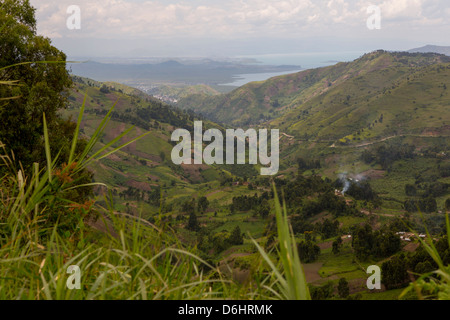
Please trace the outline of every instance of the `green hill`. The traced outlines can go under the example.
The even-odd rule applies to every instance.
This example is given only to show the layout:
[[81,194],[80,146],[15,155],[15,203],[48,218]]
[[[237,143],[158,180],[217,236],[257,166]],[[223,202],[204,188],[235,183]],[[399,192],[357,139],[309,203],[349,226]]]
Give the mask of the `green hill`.
[[[329,92],[344,91],[341,101],[353,96],[352,104],[357,103],[359,98],[366,99],[389,89],[407,79],[409,75],[419,77],[418,71],[427,66],[450,62],[450,58],[442,55],[427,53],[390,53],[383,51],[378,51],[366,55],[352,62],[344,63],[339,63],[333,66],[308,70],[297,73],[275,77],[263,82],[253,82],[243,86],[227,94],[210,97],[203,95],[192,95],[180,100],[177,106],[183,109],[191,109],[215,121],[232,124],[238,126],[245,126],[258,124],[281,117],[290,111],[295,109],[289,118],[297,112],[304,114],[313,105],[312,100],[323,100]],[[352,88],[347,84],[351,82],[357,86]],[[362,93],[366,93],[367,97],[363,97]],[[326,101],[321,101],[323,105]]]
[[[280,101],[285,93],[289,104],[275,108],[280,116],[260,126],[281,129],[281,167],[275,183],[286,199],[291,222],[299,240],[304,239],[305,230],[313,233],[320,246],[319,263],[308,265],[308,278],[316,287],[338,275],[350,280],[363,279],[365,275],[356,264],[351,244],[345,242],[339,255],[332,254],[331,246],[337,231],[323,233],[331,220],[342,235],[350,233],[361,224],[368,223],[376,230],[389,226],[400,218],[408,217],[423,231],[419,214],[413,209],[416,204],[431,212],[426,217],[428,226],[433,233],[439,233],[443,218],[442,211],[449,196],[450,181],[448,177],[450,162],[448,95],[450,64],[445,57],[433,54],[389,53],[378,51],[352,62],[275,78],[263,83],[252,83],[236,90],[232,94],[262,90],[278,92]],[[253,166],[174,166],[169,158],[172,145],[168,140],[176,127],[192,128],[192,122],[198,115],[180,110],[126,86],[75,78],[76,86],[70,99],[72,103],[66,113],[75,116],[87,92],[86,116],[82,126],[84,135],[90,136],[104,114],[117,99],[117,110],[104,138],[105,142],[132,125],[136,125],[130,136],[135,136],[149,130],[149,135],[112,156],[92,166],[95,180],[111,185],[115,210],[141,216],[151,222],[162,218],[178,232],[182,242],[198,246],[207,259],[220,263],[231,259],[237,270],[246,269],[254,251],[248,239],[234,245],[229,241],[231,233],[237,228],[260,241],[266,241],[273,227],[267,214],[273,204],[270,192],[271,178],[256,176]],[[208,200],[208,209],[204,212],[197,211],[201,233],[187,230],[189,212],[203,196]],[[342,189],[345,181],[350,183],[349,191],[344,195],[332,191]],[[217,123],[205,121],[206,126],[222,129]],[[299,85],[305,88],[300,93],[291,88]],[[354,288],[352,292],[364,292],[364,288]],[[227,94],[208,98],[223,99]],[[277,82],[279,89],[269,89]],[[385,258],[375,257],[374,263]],[[293,80],[302,78],[298,85]],[[240,123],[237,118],[232,123]]]
[[389,53],[378,52],[369,54],[349,65],[353,68],[352,72],[346,74],[347,79],[340,84],[332,85],[323,93],[300,104],[270,124],[294,135],[306,135],[310,138],[321,140],[329,140],[344,144],[368,141],[404,134],[429,135],[448,135],[450,131],[450,115],[448,111],[450,104],[450,92],[447,87],[450,83],[450,59],[443,56],[435,55],[428,57],[397,53]]
[[[263,82],[254,82],[239,88],[228,94],[209,97],[194,95],[180,101],[179,106],[189,107],[211,119],[235,126],[259,125],[263,127],[281,129],[281,176],[293,177],[296,172],[298,158],[305,162],[304,175],[317,174],[335,179],[342,175],[369,178],[376,191],[381,193],[387,207],[400,212],[407,197],[404,192],[406,184],[420,183],[421,179],[429,183],[448,183],[448,179],[441,175],[439,167],[448,163],[450,128],[450,57],[432,53],[385,52],[380,50],[365,55],[354,61],[273,78]],[[411,159],[395,151],[412,148]],[[437,199],[440,209],[444,206],[445,196],[441,195]]]
[[216,90],[209,86],[205,85],[179,86],[181,87],[164,85],[163,86],[159,86],[150,91],[152,95],[166,96],[170,98],[176,99],[185,98],[191,95],[198,94],[203,94],[207,96],[213,96],[219,94],[219,91]]
[[[150,133],[136,142],[129,145],[113,155],[91,166],[95,181],[100,181],[110,186],[117,202],[116,209],[136,213],[142,209],[147,217],[158,211],[161,204],[159,196],[151,201],[150,198],[157,194],[164,195],[166,211],[171,211],[174,205],[178,207],[185,200],[209,194],[215,199],[217,209],[228,204],[233,195],[233,191],[223,186],[223,182],[238,180],[245,176],[254,175],[258,172],[249,165],[238,165],[210,166],[205,164],[199,165],[174,165],[171,160],[171,152],[175,143],[170,141],[172,132],[179,127],[193,131],[193,120],[203,120],[203,129],[214,128],[225,130],[221,126],[204,119],[195,114],[177,109],[138,90],[118,83],[102,82],[74,76],[73,78],[75,85],[69,98],[70,103],[67,109],[63,111],[63,116],[76,118],[84,99],[86,98],[85,114],[81,125],[81,133],[88,137],[92,135],[107,112],[115,103],[115,108],[110,122],[97,146],[99,148],[122,132],[135,125],[128,137],[119,142],[124,143],[139,135],[149,131]],[[247,187],[237,187],[235,191],[239,194],[251,194]],[[97,190],[98,195],[106,190]]]

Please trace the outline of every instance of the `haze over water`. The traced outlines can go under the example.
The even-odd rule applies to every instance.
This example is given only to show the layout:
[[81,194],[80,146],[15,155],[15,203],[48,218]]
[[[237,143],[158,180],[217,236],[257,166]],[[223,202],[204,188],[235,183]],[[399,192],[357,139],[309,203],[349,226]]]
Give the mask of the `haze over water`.
[[367,52],[359,51],[351,51],[347,52],[328,52],[306,53],[269,54],[257,55],[251,55],[239,56],[236,58],[244,58],[253,59],[264,65],[286,65],[299,66],[299,68],[293,67],[292,71],[288,71],[268,73],[263,73],[241,74],[235,76],[236,79],[230,83],[221,84],[221,85],[236,86],[241,86],[254,81],[263,81],[273,77],[297,72],[303,70],[328,66],[333,65],[339,62],[345,62],[352,61],[365,54]]

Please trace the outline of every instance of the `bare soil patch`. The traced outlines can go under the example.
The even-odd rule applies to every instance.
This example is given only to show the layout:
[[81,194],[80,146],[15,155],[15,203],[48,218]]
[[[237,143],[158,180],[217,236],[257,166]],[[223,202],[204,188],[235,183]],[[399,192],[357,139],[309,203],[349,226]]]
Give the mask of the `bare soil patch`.
[[135,188],[140,190],[151,191],[152,188],[150,187],[149,183],[136,181],[137,180],[128,180],[126,183],[127,185]]
[[319,273],[319,270],[322,268],[323,264],[322,262],[317,262],[315,263],[303,264],[303,268],[305,273],[306,280],[309,284],[310,283],[322,280],[322,278]]
[[403,247],[403,250],[409,252],[415,252],[420,245],[419,243],[408,243],[407,245]]
[[378,179],[382,178],[385,174],[386,171],[385,170],[381,170],[369,169],[369,170],[362,172],[361,175],[362,175],[369,178],[374,179]]

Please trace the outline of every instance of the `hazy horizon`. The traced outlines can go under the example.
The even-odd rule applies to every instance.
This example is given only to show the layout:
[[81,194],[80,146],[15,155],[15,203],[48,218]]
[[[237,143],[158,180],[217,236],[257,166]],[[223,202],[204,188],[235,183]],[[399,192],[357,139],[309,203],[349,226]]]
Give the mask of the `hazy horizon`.
[[[70,57],[109,57],[128,58],[151,57],[204,57],[219,58],[262,55],[276,55],[321,52],[367,52],[380,49],[401,51],[430,44],[437,45],[450,45],[445,40],[450,29],[450,6],[446,0],[387,0],[379,1],[337,0],[243,1],[194,0],[188,1],[99,0],[94,3],[86,0],[74,1],[62,0],[57,3],[47,0],[30,0],[31,4],[35,7],[38,24],[37,33],[50,37],[53,43]],[[370,5],[379,6],[381,13],[381,29],[369,30],[366,23],[371,15],[367,10]],[[80,10],[80,29],[70,30],[65,23],[72,14],[66,10],[72,5],[77,5]]]

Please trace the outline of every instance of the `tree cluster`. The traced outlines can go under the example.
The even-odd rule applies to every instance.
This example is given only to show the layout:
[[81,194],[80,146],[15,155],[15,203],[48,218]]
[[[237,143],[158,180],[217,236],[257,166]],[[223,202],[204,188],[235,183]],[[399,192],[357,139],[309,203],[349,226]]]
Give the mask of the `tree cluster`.
[[408,212],[419,212],[429,213],[436,212],[437,210],[437,204],[436,199],[430,196],[429,197],[420,199],[409,199],[405,200],[404,205],[405,210]]
[[[410,273],[415,275],[416,278],[420,275],[426,274],[438,269],[437,265],[430,255],[426,251],[422,245],[413,253],[402,253],[383,263],[381,267],[382,273],[382,281],[388,290],[406,286],[411,280]],[[434,244],[444,265],[449,265],[450,261],[450,251],[447,237],[442,237]]]
[[383,169],[387,170],[391,168],[394,162],[403,159],[411,159],[414,157],[414,153],[415,147],[411,145],[405,144],[383,144],[375,148],[367,149],[362,153],[361,158],[365,163],[369,164],[374,162],[381,165]]
[[303,158],[298,158],[297,161],[298,168],[299,172],[303,172],[307,170],[314,169],[320,169],[321,167],[320,160],[307,160]]
[[305,241],[302,241],[297,245],[299,257],[301,262],[304,263],[311,263],[317,260],[320,254],[320,247],[316,244],[313,242],[309,240]]
[[389,257],[399,251],[401,247],[401,241],[398,235],[397,235],[389,228],[385,226],[379,229],[374,231],[368,223],[363,226],[357,226],[353,232],[352,237],[352,245],[356,257],[361,260],[366,260],[370,257],[381,258]]

